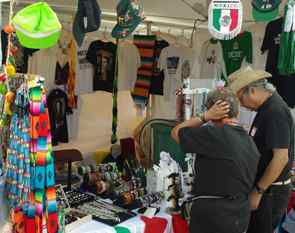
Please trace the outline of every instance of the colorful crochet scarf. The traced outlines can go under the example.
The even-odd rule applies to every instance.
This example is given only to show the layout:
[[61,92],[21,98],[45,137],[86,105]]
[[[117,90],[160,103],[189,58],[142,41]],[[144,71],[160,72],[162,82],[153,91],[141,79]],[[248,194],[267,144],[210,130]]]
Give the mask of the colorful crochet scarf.
[[11,124],[11,134],[9,148],[8,165],[7,180],[8,178],[7,192],[10,192],[9,199],[10,205],[14,212],[13,219],[15,233],[41,233],[46,229],[46,233],[57,233],[58,229],[58,223],[54,171],[54,163],[52,155],[51,137],[48,111],[46,103],[46,96],[43,88],[38,81],[37,77],[25,85],[17,91],[16,103],[18,107]]

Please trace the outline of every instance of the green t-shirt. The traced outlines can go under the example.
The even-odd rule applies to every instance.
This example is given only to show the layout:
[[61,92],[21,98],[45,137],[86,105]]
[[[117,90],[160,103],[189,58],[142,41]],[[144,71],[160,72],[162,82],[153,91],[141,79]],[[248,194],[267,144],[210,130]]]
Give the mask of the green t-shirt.
[[237,70],[241,68],[242,63],[244,59],[249,63],[252,63],[252,35],[250,32],[246,31],[230,40],[222,40],[220,41],[222,46],[223,53],[223,57],[226,69],[227,76],[228,76]]

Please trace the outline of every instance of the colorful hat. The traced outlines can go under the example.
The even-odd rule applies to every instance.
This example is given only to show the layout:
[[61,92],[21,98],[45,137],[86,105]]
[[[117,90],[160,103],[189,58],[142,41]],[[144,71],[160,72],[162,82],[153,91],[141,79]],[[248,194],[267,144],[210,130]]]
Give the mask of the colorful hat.
[[240,33],[242,27],[243,13],[243,8],[242,4],[240,0],[212,0],[209,6],[209,10],[208,14],[209,16],[208,23],[208,27],[209,31],[216,39],[225,40],[229,40],[233,38]]
[[118,21],[117,25],[113,28],[112,35],[115,38],[124,38],[130,35],[144,19],[143,12],[143,8],[142,6],[139,2],[139,0],[120,0],[120,1],[117,7],[117,21]]
[[39,2],[28,6],[19,11],[14,17],[12,21],[14,26],[16,30],[16,34],[22,46],[29,48],[37,49],[48,48],[54,46],[57,42],[60,36],[62,28],[57,16],[47,3],[43,2]]
[[274,19],[278,16],[279,12],[279,6],[281,2],[280,0],[253,0],[252,3],[252,14],[255,21],[270,21]]

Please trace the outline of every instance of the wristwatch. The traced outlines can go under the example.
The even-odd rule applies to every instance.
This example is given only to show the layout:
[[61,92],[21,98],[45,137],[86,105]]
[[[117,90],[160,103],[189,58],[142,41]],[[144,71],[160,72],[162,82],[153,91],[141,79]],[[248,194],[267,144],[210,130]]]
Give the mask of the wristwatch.
[[255,183],[255,188],[256,192],[260,194],[264,194],[265,190],[266,189],[264,189],[258,186],[260,185],[256,184]]

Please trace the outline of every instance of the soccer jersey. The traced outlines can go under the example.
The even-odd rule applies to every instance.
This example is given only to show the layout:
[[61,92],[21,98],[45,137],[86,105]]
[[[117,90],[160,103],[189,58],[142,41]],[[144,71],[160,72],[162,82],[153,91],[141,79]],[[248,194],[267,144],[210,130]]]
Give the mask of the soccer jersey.
[[223,53],[223,58],[225,63],[227,76],[228,76],[237,70],[240,69],[244,60],[248,63],[252,63],[252,35],[249,31],[245,31],[233,39],[229,40],[223,40],[221,41]]

